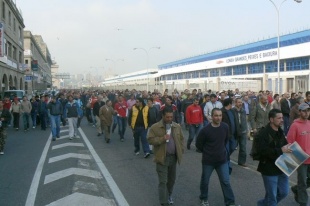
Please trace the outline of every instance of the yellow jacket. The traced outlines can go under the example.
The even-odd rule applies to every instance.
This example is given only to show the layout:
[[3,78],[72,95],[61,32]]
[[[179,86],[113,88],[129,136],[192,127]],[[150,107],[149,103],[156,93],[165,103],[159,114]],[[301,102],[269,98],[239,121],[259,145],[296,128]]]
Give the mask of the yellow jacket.
[[[133,106],[132,109],[131,114],[129,118],[130,124],[132,129],[136,128],[135,127],[136,122],[138,115],[139,110],[138,109],[136,106]],[[148,106],[144,106],[143,109],[141,106],[142,110],[143,120],[144,121],[145,129],[149,128],[148,127],[148,112],[149,108]]]

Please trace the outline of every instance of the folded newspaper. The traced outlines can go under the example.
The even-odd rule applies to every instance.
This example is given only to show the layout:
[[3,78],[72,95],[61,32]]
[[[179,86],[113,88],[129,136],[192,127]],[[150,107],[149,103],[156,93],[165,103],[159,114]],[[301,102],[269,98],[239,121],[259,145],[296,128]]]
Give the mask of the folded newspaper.
[[288,176],[289,176],[304,162],[310,157],[307,153],[305,153],[298,143],[296,141],[289,146],[289,147],[292,151],[292,153],[284,153],[277,159],[275,163],[278,168],[282,171]]

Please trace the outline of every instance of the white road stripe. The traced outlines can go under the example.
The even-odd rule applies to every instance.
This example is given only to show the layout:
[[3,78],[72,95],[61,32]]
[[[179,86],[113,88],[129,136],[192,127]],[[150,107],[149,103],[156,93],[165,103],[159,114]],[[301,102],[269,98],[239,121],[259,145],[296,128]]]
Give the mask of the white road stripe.
[[67,153],[67,154],[57,156],[50,158],[48,163],[51,163],[63,160],[70,158],[86,159],[91,159],[91,156],[86,154],[71,153]]
[[113,193],[118,205],[123,206],[129,206],[128,202],[127,201],[118,187],[111,175],[102,161],[87,138],[85,134],[81,128],[78,129],[81,135],[90,151],[90,152],[95,160],[102,174],[105,178],[110,188]]
[[[65,138],[69,139],[70,136],[68,135],[64,135],[66,136],[62,136],[59,138],[56,139],[67,139]],[[74,137],[72,138],[80,138],[80,136],[78,135]]]
[[67,130],[61,130],[60,133],[69,132],[68,128]]
[[45,176],[44,183],[45,184],[47,184],[54,181],[67,177],[73,175],[77,175],[89,177],[98,179],[102,179],[102,176],[100,172],[93,170],[84,169],[78,168],[71,168],[63,170],[62,170]]
[[84,147],[84,144],[82,143],[64,143],[62,144],[56,145],[52,147],[52,151],[53,150],[65,147]]
[[26,206],[33,206],[35,202],[37,192],[39,183],[43,168],[44,164],[47,154],[49,148],[51,143],[51,139],[52,135],[50,135],[45,146],[41,156],[37,167],[35,173],[30,187],[25,205]]
[[60,206],[58,205],[64,206],[68,206],[72,205],[77,206],[86,206],[90,205],[103,206],[116,206],[116,204],[114,200],[108,199],[101,197],[95,196],[79,193],[74,193],[70,195],[51,203],[45,206]]

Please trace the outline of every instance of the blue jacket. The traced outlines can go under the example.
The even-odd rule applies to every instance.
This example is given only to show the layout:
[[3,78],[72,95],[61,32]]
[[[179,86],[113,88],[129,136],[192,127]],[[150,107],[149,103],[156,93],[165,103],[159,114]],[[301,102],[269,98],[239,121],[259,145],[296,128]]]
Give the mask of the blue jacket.
[[77,103],[74,99],[72,103],[68,102],[66,103],[64,111],[65,109],[64,116],[65,118],[76,117],[81,117],[82,115],[82,110],[78,103]]
[[39,114],[42,113],[47,113],[48,109],[47,108],[47,104],[44,100],[43,103],[41,100],[38,105],[38,110]]
[[49,114],[52,115],[62,115],[64,110],[63,109],[62,104],[58,101],[54,102],[56,103],[51,102],[47,105],[48,111],[49,109]]

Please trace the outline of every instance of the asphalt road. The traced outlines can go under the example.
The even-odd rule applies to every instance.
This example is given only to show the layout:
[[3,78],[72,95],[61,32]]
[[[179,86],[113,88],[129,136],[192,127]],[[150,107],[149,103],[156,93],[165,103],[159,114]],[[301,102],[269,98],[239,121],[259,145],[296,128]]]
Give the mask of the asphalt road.
[[[104,142],[103,136],[97,137],[96,129],[86,123],[84,118],[78,138],[69,141],[67,128],[62,128],[61,138],[54,142],[50,142],[50,131],[42,131],[38,127],[27,132],[21,131],[15,131],[11,128],[8,129],[8,137],[4,155],[0,157],[0,206],[39,205],[80,205],[75,200],[85,201],[85,205],[118,205],[145,206],[159,206],[157,188],[158,181],[152,155],[147,159],[143,159],[143,154],[135,156],[131,130],[127,127],[125,142],[120,142],[117,131],[113,134],[110,145]],[[177,169],[177,178],[173,195],[176,206],[191,206],[199,205],[199,187],[201,172],[201,154],[196,152],[193,145],[191,150],[186,150],[183,161]],[[248,167],[244,168],[236,165],[238,150],[232,156],[233,172],[231,176],[231,183],[236,199],[236,204],[244,206],[255,206],[257,200],[264,196],[264,191],[262,179],[260,173],[256,172],[257,161],[252,161],[249,156],[247,163]],[[224,205],[223,196],[217,176],[215,171],[212,175],[209,190],[209,202],[211,206],[217,206]],[[298,205],[294,200],[292,192],[288,197],[278,205],[291,206]],[[290,179],[293,185],[296,181],[296,173]],[[252,141],[249,141],[247,148],[250,149]],[[184,129],[184,135],[188,137],[188,132]],[[41,173],[38,173],[38,168],[41,168]],[[37,188],[33,187],[37,182]],[[33,204],[29,203],[32,198]]]

